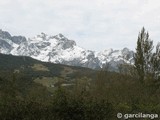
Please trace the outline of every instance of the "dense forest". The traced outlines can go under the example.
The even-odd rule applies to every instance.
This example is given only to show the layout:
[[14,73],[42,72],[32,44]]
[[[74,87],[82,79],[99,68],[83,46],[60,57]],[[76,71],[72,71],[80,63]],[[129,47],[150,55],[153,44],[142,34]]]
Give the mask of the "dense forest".
[[[66,68],[68,66],[62,66],[46,63],[42,63],[31,59],[22,57],[26,61],[30,61],[25,65],[16,57],[9,56],[18,60],[12,65],[8,62],[12,59],[7,59],[7,57],[0,58],[0,119],[3,120],[114,120],[118,119],[117,117],[117,113],[121,113],[124,114],[129,113],[133,113],[131,114],[142,112],[140,113],[160,114],[160,46],[158,43],[154,50],[153,41],[149,38],[149,34],[148,34],[143,27],[140,33],[139,33],[137,42],[136,51],[134,57],[135,62],[134,65],[123,64],[118,66],[119,68],[119,72],[113,72],[109,71],[106,67],[101,70],[97,71],[92,70],[83,68],[76,68],[72,67],[72,72],[65,73],[59,71],[63,71],[64,67]],[[40,81],[44,76],[49,78],[52,77],[56,77],[57,82],[53,88],[48,86]],[[48,67],[42,70],[36,71],[34,67],[29,67],[35,64],[40,64]],[[65,86],[64,84],[68,83],[72,85],[69,86]],[[37,80],[36,78],[40,78]]]

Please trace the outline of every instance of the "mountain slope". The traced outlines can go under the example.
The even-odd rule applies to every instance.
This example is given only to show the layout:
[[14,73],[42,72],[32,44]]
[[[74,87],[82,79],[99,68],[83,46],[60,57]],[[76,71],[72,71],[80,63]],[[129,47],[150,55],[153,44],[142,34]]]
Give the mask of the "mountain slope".
[[[24,79],[31,81],[35,83],[39,83],[50,89],[57,85],[57,84],[64,85],[70,85],[75,83],[77,79],[80,79],[85,77],[90,79],[94,79],[96,71],[87,68],[70,66],[57,64],[44,62],[39,61],[29,57],[20,56],[16,56],[10,55],[0,54],[0,77],[5,76],[5,77],[10,76],[14,73],[20,76],[22,75]],[[25,82],[24,80],[20,80],[21,82],[23,81]],[[27,82],[29,81],[25,81]]]
[[29,56],[38,60],[60,64],[62,64],[74,66],[78,66],[90,68],[95,69],[99,69],[109,64],[110,65],[110,69],[116,69],[118,64],[129,63],[133,63],[133,51],[132,51],[127,48],[122,49],[124,50],[115,50],[111,49],[103,51],[98,53],[94,51],[88,50],[86,50],[76,45],[76,41],[70,40],[61,34],[60,34],[53,36],[49,36],[44,33],[39,34],[41,35],[34,36],[36,37],[26,39],[25,37],[21,36],[12,36],[7,32],[0,30],[0,53],[9,54],[20,56]]

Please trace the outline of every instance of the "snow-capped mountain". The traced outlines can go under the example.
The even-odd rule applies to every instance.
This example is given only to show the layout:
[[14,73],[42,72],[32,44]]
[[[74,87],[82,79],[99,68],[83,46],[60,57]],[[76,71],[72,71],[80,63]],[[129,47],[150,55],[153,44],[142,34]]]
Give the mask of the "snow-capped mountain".
[[39,34],[41,35],[34,36],[36,37],[26,39],[25,37],[21,36],[11,36],[8,32],[0,30],[0,53],[6,54],[10,54],[20,56],[29,56],[36,59],[47,62],[51,62],[60,64],[64,64],[68,65],[85,67],[94,69],[98,69],[103,67],[107,64],[109,64],[111,68],[116,68],[118,64],[129,63],[133,63],[133,51],[132,51],[127,48],[121,49],[123,50],[117,50],[109,49],[98,53],[94,51],[84,49],[76,45],[76,41],[70,40],[61,34],[60,34],[53,36],[49,36],[44,33]]

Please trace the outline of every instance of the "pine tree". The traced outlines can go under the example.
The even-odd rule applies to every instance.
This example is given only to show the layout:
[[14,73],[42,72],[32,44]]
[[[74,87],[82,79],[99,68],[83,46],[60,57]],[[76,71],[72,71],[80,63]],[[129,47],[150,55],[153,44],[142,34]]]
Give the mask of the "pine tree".
[[156,52],[154,53],[153,54],[151,62],[152,63],[152,67],[154,75],[154,77],[157,81],[157,78],[159,81],[160,77],[160,43],[158,43],[156,47]]
[[144,82],[145,78],[147,75],[148,74],[151,72],[151,67],[152,69],[151,64],[152,53],[153,47],[153,42],[154,41],[150,40],[148,32],[145,32],[145,29],[144,26],[138,36],[137,45],[136,52],[134,56],[135,63],[134,65],[139,77],[139,80],[142,82]]

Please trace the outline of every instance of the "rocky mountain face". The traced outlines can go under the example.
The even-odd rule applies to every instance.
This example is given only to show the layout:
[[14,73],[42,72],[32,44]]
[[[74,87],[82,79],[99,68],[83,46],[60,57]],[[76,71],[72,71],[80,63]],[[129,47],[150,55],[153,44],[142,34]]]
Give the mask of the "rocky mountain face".
[[125,63],[132,64],[133,62],[133,56],[134,52],[126,48],[119,50],[108,49],[98,53],[94,51],[84,49],[76,45],[76,41],[70,40],[61,34],[60,34],[53,36],[49,36],[44,33],[42,33],[32,38],[28,38],[28,39],[22,36],[11,36],[8,32],[0,30],[0,53],[6,54],[10,54],[18,56],[29,56],[35,59],[47,62],[53,62],[53,63],[69,65],[74,66],[78,66],[90,68],[94,69],[98,69],[102,68],[107,65],[109,65],[111,71],[117,69],[117,65]]

